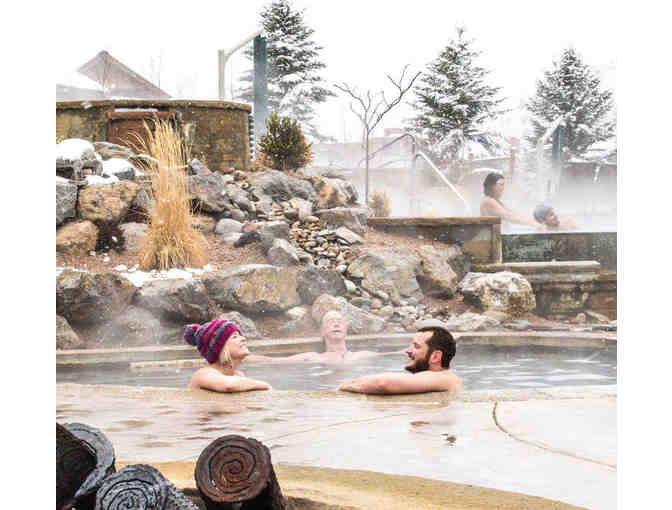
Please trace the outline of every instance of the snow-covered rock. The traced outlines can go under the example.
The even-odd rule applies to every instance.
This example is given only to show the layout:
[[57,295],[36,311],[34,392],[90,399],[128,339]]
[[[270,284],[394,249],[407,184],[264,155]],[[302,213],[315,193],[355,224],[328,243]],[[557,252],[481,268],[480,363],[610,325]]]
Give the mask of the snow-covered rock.
[[83,179],[83,168],[91,169],[92,175],[100,175],[102,171],[102,163],[101,158],[97,155],[91,142],[82,139],[73,138],[66,139],[56,144],[56,168],[57,172],[69,171],[73,172],[66,177],[77,179]]
[[103,161],[103,168],[102,173],[103,177],[116,177],[120,180],[132,180],[135,175],[135,168],[128,160],[115,157]]

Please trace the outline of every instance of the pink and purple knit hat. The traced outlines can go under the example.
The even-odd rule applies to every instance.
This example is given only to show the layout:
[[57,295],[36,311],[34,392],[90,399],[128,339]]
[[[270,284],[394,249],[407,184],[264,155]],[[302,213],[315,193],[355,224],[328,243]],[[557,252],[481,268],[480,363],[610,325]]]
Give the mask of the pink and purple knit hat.
[[222,349],[227,341],[235,331],[242,335],[240,328],[234,323],[228,320],[216,319],[202,325],[196,324],[190,324],[185,326],[184,339],[186,342],[197,347],[201,355],[211,364],[218,361]]

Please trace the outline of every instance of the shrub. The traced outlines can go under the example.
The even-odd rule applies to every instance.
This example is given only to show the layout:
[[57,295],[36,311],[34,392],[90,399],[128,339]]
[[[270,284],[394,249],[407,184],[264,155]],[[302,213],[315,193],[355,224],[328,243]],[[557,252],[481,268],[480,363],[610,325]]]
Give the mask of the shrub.
[[311,163],[313,156],[311,149],[312,144],[307,142],[297,121],[288,117],[282,117],[273,112],[266,122],[266,132],[261,138],[258,145],[260,151],[273,162],[274,168],[286,171],[301,168]]
[[153,129],[145,123],[145,139],[136,136],[140,150],[152,158],[145,160],[145,165],[151,177],[149,221],[147,239],[140,253],[140,269],[147,271],[152,269],[165,270],[176,267],[203,267],[207,261],[208,242],[202,233],[194,229],[191,222],[192,214],[186,182],[186,173],[187,163],[190,159],[188,148],[184,146],[178,134],[167,121],[154,121]]
[[369,197],[368,206],[372,209],[374,217],[389,217],[391,213],[390,209],[389,198],[385,192],[373,192]]

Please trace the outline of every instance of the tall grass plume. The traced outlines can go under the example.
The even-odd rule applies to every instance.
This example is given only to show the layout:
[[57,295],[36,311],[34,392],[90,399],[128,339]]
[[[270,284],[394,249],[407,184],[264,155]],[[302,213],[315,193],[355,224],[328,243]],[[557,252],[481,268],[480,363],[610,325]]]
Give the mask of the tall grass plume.
[[374,217],[389,217],[391,213],[390,205],[390,201],[388,195],[383,191],[378,191],[373,193],[369,197],[368,206],[372,209]]
[[193,227],[191,222],[192,214],[187,186],[186,169],[190,151],[182,142],[179,135],[167,121],[154,120],[152,126],[145,123],[145,137],[137,137],[136,149],[151,157],[145,160],[145,169],[151,176],[151,188],[150,192],[151,204],[148,216],[148,235],[140,254],[139,266],[143,271],[190,267],[201,268],[207,263],[208,242],[204,235]]

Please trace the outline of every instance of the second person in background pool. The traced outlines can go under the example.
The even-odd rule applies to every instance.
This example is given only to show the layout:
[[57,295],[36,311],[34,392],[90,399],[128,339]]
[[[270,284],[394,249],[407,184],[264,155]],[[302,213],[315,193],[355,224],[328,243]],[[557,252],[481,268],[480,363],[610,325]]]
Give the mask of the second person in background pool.
[[493,216],[500,217],[502,221],[502,230],[506,227],[507,222],[511,224],[517,224],[531,226],[538,230],[543,230],[543,226],[532,217],[520,214],[514,211],[502,203],[500,199],[503,194],[505,185],[505,180],[502,174],[495,172],[490,172],[484,180],[483,185],[484,196],[480,205],[480,216]]
[[320,333],[324,346],[324,352],[306,352],[284,357],[275,357],[256,355],[249,356],[245,361],[252,362],[270,362],[275,363],[300,362],[341,363],[354,361],[380,355],[393,354],[388,352],[383,353],[365,350],[359,351],[351,351],[347,349],[346,339],[348,326],[344,316],[339,310],[329,310],[322,317],[320,329]]

